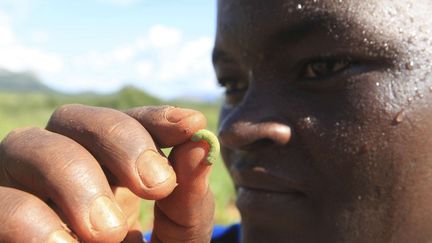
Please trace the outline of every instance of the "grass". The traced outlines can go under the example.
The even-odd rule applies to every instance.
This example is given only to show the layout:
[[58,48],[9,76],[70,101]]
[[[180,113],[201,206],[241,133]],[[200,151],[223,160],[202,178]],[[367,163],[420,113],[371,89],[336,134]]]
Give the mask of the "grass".
[[[0,93],[0,139],[13,129],[28,126],[44,127],[54,109],[62,104],[73,103],[77,103],[100,106],[111,107],[118,109],[124,109],[144,105],[157,105],[165,103],[140,91],[130,87],[115,94],[103,96],[90,94],[73,96],[68,96],[57,94],[31,93]],[[214,164],[213,171],[210,180],[210,186],[215,196],[216,204],[215,224],[228,224],[239,220],[239,216],[234,204],[234,189],[232,183],[221,159],[219,158],[218,162]],[[202,104],[182,102],[169,103],[169,104],[186,108],[190,108],[198,110],[204,113],[208,120],[208,129],[215,132],[217,128],[218,112],[218,104]],[[140,218],[145,230],[151,229],[153,216],[153,202],[143,200]]]

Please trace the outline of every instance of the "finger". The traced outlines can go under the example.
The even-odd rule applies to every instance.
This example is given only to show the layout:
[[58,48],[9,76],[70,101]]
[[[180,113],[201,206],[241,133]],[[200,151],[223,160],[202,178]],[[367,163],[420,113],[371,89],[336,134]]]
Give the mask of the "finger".
[[54,212],[54,211],[38,198],[28,193],[7,187],[0,187],[0,220],[1,224],[0,231],[0,242],[64,242],[79,242],[74,239],[59,217]]
[[176,177],[172,168],[165,157],[160,155],[152,138],[143,126],[133,118],[121,112],[112,109],[92,107],[80,105],[66,105],[56,110],[52,116],[47,126],[47,129],[64,135],[73,139],[90,151],[96,159],[114,175],[119,186],[124,186],[128,188],[140,197],[148,199],[160,199],[170,194],[176,185]]
[[142,228],[140,222],[137,220],[129,229],[128,233],[126,237],[122,242],[125,243],[141,243],[145,242],[142,233]]
[[122,241],[127,232],[127,226],[124,214],[117,205],[108,183],[100,166],[91,154],[78,144],[69,138],[38,128],[16,130],[10,133],[2,142],[0,148],[0,164],[4,174],[8,175],[8,181],[1,184],[7,183],[12,187],[20,188],[30,192],[45,200],[51,200],[61,211],[75,232],[86,241],[93,242],[97,241],[110,242]]
[[195,132],[206,127],[207,123],[206,119],[202,113],[194,110],[168,106],[150,106],[146,107],[142,107],[128,110],[125,112],[137,120],[148,130],[159,146],[164,147],[170,147],[181,144],[188,140]]
[[116,201],[122,210],[125,215],[127,219],[127,224],[129,229],[130,229],[136,225],[136,223],[139,219],[140,212],[141,206],[141,202],[142,200],[127,188],[125,187],[121,187],[111,186]]
[[209,242],[212,228],[214,208],[214,204],[213,197],[208,185],[208,179],[212,168],[206,160],[209,149],[209,144],[203,140],[198,142],[187,142],[174,148],[170,156],[178,179],[178,185],[171,195],[163,199],[156,202],[155,215],[154,240],[164,242]]
[[142,232],[142,228],[139,219],[141,203],[141,199],[134,194],[128,189],[124,187],[112,187],[113,192],[116,200],[122,209],[122,211],[126,214],[127,218],[128,226],[128,232],[125,238],[122,242],[125,243],[139,243],[144,242]]

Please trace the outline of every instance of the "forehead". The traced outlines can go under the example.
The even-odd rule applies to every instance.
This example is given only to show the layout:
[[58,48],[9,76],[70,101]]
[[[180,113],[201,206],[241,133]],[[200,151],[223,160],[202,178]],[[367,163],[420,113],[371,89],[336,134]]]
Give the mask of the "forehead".
[[287,29],[296,29],[300,30],[310,27],[318,27],[318,30],[324,31],[329,34],[335,33],[345,35],[345,39],[358,38],[380,42],[386,42],[393,43],[403,49],[403,45],[411,38],[417,38],[422,35],[429,38],[432,25],[429,17],[432,12],[429,0],[410,1],[406,0],[366,0],[362,1],[356,0],[306,0],[302,1],[282,0],[235,0],[218,0],[218,31],[217,42],[225,42],[236,43],[241,46],[257,44],[275,33],[283,32]]

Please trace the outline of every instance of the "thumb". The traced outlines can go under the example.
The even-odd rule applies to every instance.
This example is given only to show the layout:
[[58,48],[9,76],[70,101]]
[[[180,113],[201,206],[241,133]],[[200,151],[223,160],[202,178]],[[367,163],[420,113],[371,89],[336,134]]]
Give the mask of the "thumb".
[[209,177],[211,169],[211,164],[207,162],[209,153],[215,153],[208,142],[204,140],[197,139],[197,142],[189,141],[178,146],[173,149],[169,158],[172,163],[177,176],[178,185],[173,192],[168,197],[156,202],[155,213],[155,224],[152,238],[152,242],[209,242],[211,235],[213,223],[214,209],[214,203],[213,196],[209,188]]

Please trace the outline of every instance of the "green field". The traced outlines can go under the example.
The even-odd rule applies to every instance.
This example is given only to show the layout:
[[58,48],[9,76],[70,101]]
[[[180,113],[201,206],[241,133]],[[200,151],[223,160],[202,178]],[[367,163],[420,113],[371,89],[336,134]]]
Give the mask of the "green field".
[[[49,118],[51,113],[60,105],[70,103],[76,103],[122,109],[146,105],[154,105],[167,104],[196,109],[204,113],[208,119],[208,130],[216,131],[217,120],[218,116],[218,104],[201,104],[185,102],[164,102],[150,96],[134,88],[125,88],[117,93],[110,95],[103,95],[87,94],[72,96],[62,95],[54,93],[29,92],[25,93],[9,92],[0,92],[0,138],[3,138],[10,130],[20,127],[29,126],[44,127]],[[215,196],[216,200],[216,207],[215,224],[225,224],[238,221],[239,217],[234,205],[234,189],[221,159],[215,164],[211,178],[210,185]],[[152,208],[153,202],[143,201],[142,208],[141,218],[143,226],[147,229],[151,228],[152,224]]]

